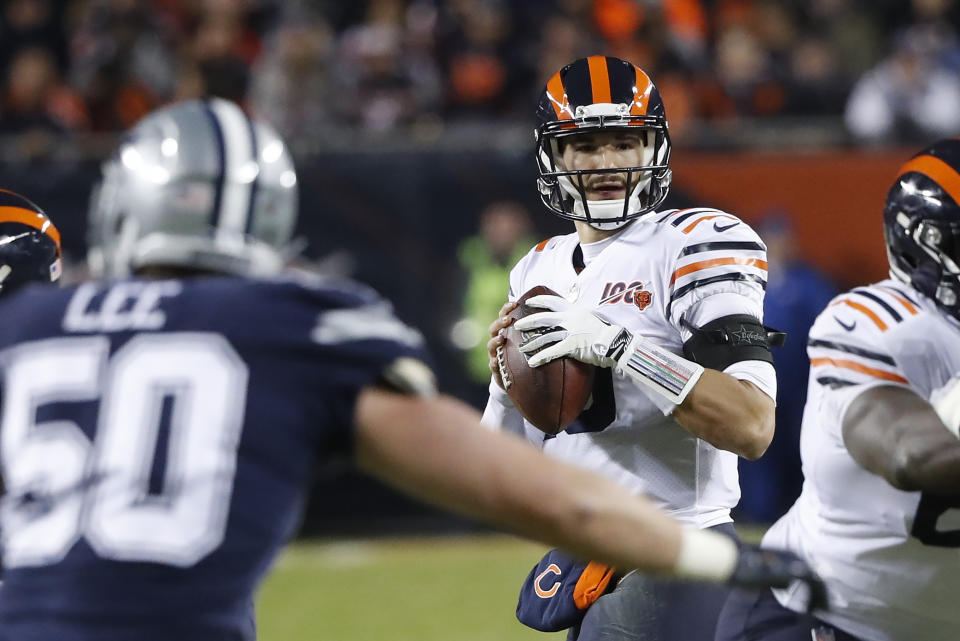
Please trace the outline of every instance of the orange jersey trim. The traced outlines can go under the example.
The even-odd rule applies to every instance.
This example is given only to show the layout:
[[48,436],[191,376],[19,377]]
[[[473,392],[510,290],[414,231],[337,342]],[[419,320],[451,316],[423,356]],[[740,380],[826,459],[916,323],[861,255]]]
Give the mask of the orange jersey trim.
[[735,218],[728,214],[712,214],[714,215],[709,215],[698,218],[695,220],[682,230],[683,234],[688,234],[701,222],[715,218],[720,217]]
[[889,328],[884,321],[873,311],[864,305],[848,300],[844,299],[831,304],[831,306],[839,304],[844,304],[868,316],[878,327],[881,331],[885,331]]
[[608,68],[605,56],[596,55],[588,57],[587,61],[590,74],[593,103],[608,103],[612,102]]
[[907,384],[907,379],[894,373],[869,367],[854,361],[841,359],[823,358],[813,358],[809,361],[813,367],[824,365],[831,365],[841,368],[856,371],[880,379]]
[[24,224],[40,231],[49,236],[56,244],[59,250],[61,241],[59,231],[48,218],[33,211],[23,208],[11,206],[0,206],[0,223],[9,222],[14,222]]
[[891,293],[891,295],[907,309],[911,315],[915,315],[919,312],[914,305],[904,298],[899,295]]
[[546,246],[552,238],[553,237],[547,237],[549,238],[545,239],[536,245],[535,250],[537,252],[542,252],[545,248]]
[[755,258],[735,257],[727,257],[725,258],[717,258],[689,264],[679,268],[674,272],[671,278],[670,284],[673,285],[677,279],[694,272],[722,265],[736,265],[753,266],[765,270],[768,268],[767,262],[763,260]]
[[946,191],[956,203],[960,204],[960,174],[948,164],[938,158],[928,155],[921,155],[907,162],[899,171],[900,176],[908,172],[918,172],[932,179]]

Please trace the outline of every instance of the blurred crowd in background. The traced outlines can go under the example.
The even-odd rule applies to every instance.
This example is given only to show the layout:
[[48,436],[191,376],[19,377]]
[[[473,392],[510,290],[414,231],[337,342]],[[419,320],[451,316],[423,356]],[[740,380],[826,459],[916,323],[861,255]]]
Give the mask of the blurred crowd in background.
[[682,139],[689,123],[733,125],[744,118],[842,116],[853,138],[866,142],[905,141],[954,133],[960,126],[960,9],[956,0],[355,0],[6,0],[0,18],[0,71],[3,75],[0,134],[31,134],[41,141],[79,133],[120,131],[157,105],[190,97],[216,95],[233,99],[276,124],[287,137],[322,136],[338,129],[431,131],[452,123],[530,118],[536,94],[549,75],[576,57],[602,52],[631,60],[649,72],[663,93],[675,139]]

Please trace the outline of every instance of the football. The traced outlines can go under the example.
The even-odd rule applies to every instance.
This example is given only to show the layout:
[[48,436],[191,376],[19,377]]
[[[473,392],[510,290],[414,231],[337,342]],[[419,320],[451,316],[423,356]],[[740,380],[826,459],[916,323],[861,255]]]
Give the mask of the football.
[[[520,346],[546,330],[519,332],[512,324],[504,330],[504,344],[498,349],[497,360],[504,387],[516,407],[530,423],[547,434],[555,435],[568,427],[582,412],[592,394],[595,367],[568,357],[557,359],[533,369],[527,364],[527,356],[519,350]],[[551,289],[538,285],[525,293],[518,299],[519,305],[508,315],[515,320],[546,310],[527,306],[526,301],[533,296],[545,294],[556,295]]]

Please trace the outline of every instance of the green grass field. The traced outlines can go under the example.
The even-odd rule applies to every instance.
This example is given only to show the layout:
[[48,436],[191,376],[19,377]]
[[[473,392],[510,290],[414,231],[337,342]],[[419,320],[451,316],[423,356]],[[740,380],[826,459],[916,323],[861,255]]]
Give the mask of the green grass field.
[[544,634],[523,627],[514,617],[518,588],[529,570],[546,550],[543,546],[504,536],[482,536],[465,538],[450,537],[360,542],[302,542],[288,548],[279,560],[257,599],[260,641],[556,641],[565,637],[564,633]]

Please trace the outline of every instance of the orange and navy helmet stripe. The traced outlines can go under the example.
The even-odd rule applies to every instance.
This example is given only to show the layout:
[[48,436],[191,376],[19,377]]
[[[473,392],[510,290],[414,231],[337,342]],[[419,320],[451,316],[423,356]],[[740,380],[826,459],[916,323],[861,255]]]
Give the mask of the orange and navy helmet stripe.
[[569,105],[569,101],[564,84],[561,77],[561,72],[556,72],[547,83],[546,94],[556,114],[556,117],[561,120],[567,120],[572,119],[573,113]]
[[[545,98],[557,120],[566,120],[574,118],[574,107],[608,103],[630,105],[629,115],[648,116],[656,89],[648,75],[631,63],[607,56],[595,55],[575,61],[554,74],[547,82]],[[657,104],[661,104],[657,93]]]
[[634,96],[631,102],[630,115],[647,115],[650,99],[654,86],[648,75],[638,67],[634,66],[635,73]]
[[934,181],[938,185],[953,199],[956,204],[960,204],[960,175],[955,168],[943,160],[932,155],[923,154],[915,157],[902,166],[898,173],[898,178],[912,172],[919,173]]
[[607,57],[596,55],[587,58],[589,72],[593,103],[612,103],[610,77],[607,62]]
[[0,189],[0,224],[7,223],[17,223],[31,227],[45,234],[56,244],[58,257],[61,253],[61,239],[59,231],[41,210],[29,200],[9,190]]

